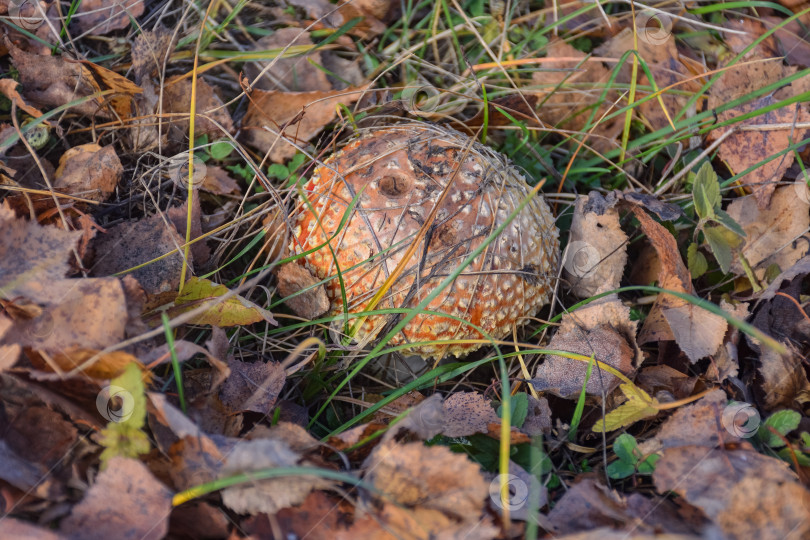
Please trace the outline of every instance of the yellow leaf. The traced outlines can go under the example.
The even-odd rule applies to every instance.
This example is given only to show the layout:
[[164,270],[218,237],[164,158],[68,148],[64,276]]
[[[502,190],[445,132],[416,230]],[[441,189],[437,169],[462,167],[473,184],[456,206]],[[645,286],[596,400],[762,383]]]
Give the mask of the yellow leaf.
[[599,421],[591,428],[595,432],[600,432],[613,431],[632,424],[637,421],[648,417],[655,416],[659,410],[659,404],[657,400],[652,398],[642,389],[632,384],[623,384],[619,386],[623,394],[627,397],[627,401],[615,409],[606,414],[603,421]]
[[[223,301],[216,301],[211,308],[193,318],[189,323],[225,327],[250,324],[264,320],[272,324],[277,324],[271,313],[255,304],[238,295],[234,295]],[[175,301],[175,309],[180,308],[179,313],[186,312],[198,307],[204,302],[217,299],[230,291],[223,285],[215,284],[209,280],[192,277],[185,284],[180,294]]]
[[133,362],[128,364],[121,375],[111,380],[109,386],[105,387],[97,397],[96,404],[99,413],[109,421],[107,427],[101,430],[99,443],[105,448],[100,457],[103,469],[112,457],[121,456],[134,458],[149,451],[151,446],[148,438],[143,429],[146,424],[146,403],[145,388],[143,380],[144,374],[138,364]]

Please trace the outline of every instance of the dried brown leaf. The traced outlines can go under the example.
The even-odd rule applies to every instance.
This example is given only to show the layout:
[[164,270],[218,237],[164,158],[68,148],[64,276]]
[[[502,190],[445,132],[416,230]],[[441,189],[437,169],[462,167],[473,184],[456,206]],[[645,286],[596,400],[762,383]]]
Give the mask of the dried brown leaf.
[[161,72],[170,52],[173,48],[173,40],[175,33],[164,27],[158,27],[153,31],[142,29],[141,33],[134,38],[132,45],[132,65],[136,82],[141,83],[151,76]]
[[[745,242],[742,247],[742,253],[759,278],[763,278],[768,267],[775,263],[783,271],[791,267],[808,252],[810,237],[806,232],[810,227],[810,199],[806,188],[798,182],[791,186],[780,187],[774,191],[769,206],[763,209],[758,206],[756,197],[744,197],[735,199],[727,208],[728,213],[746,232]],[[731,269],[736,273],[741,274],[743,269],[736,255]]]
[[[323,64],[322,52],[316,50],[304,55],[297,55],[291,58],[277,58],[264,62],[247,63],[245,67],[245,75],[250,78],[252,87],[261,90],[276,90],[285,92],[318,91],[331,91],[332,87],[324,71],[315,66]],[[258,40],[254,46],[254,50],[264,50],[283,49],[289,46],[299,47],[306,46],[314,46],[308,32],[298,28],[280,28],[274,33]],[[256,78],[263,73],[262,78]]]
[[[180,236],[185,239],[186,237],[186,229],[188,222],[188,198],[182,206],[169,208],[166,213],[167,217],[174,225]],[[204,239],[195,242],[191,244],[190,249],[194,263],[199,266],[205,265],[208,261],[212,252]],[[191,231],[190,240],[192,241],[202,236],[200,201],[199,197],[194,197],[193,202],[191,216]]]
[[348,89],[344,91],[308,92],[253,91],[247,113],[242,123],[245,141],[262,152],[267,152],[271,161],[282,162],[292,157],[297,151],[296,145],[303,146],[327,125],[337,118],[336,106],[341,103],[348,106],[357,101],[366,87]]
[[59,164],[55,174],[54,188],[69,194],[94,201],[103,202],[112,194],[123,174],[123,167],[113,147],[107,146],[103,148],[94,143],[71,147],[61,156]]
[[487,433],[489,424],[501,422],[492,406],[491,402],[478,392],[456,392],[447,397],[444,401],[443,406],[445,413],[444,423],[441,432],[448,437],[462,437],[472,435],[476,433]]
[[68,260],[81,235],[81,231],[66,231],[53,227],[43,227],[36,223],[17,218],[6,201],[0,204],[0,228],[4,232],[0,237],[0,293],[2,297],[9,300],[19,297],[24,297],[40,303],[48,303],[54,300],[48,288],[53,281],[62,280],[69,271]]
[[82,0],[72,20],[77,26],[80,32],[98,36],[105,35],[113,31],[130,27],[131,19],[139,17],[144,13],[145,5],[144,0],[128,0],[124,1],[104,0]]
[[[211,85],[201,78],[197,78],[196,99],[195,137],[206,135],[213,140],[218,139],[234,131],[233,121],[228,110]],[[167,80],[163,90],[163,107],[164,113],[174,113],[182,116],[172,118],[170,122],[170,140],[175,141],[187,140],[188,135],[189,123],[188,119],[191,111],[191,78],[184,75],[177,75]]]
[[[688,301],[662,292],[657,298],[638,336],[639,343],[675,340],[692,362],[715,353],[722,342],[728,325],[725,319],[696,306]],[[691,294],[693,290],[691,276],[682,259],[675,238],[663,226],[656,222],[643,210],[637,207],[632,207],[633,214],[639,219],[643,231],[654,247],[661,263],[661,269],[658,279],[658,286],[665,289]]]
[[[804,538],[810,531],[810,508],[806,503],[810,494],[798,482],[795,476],[783,461],[750,451],[727,451],[699,446],[684,446],[666,449],[657,463],[653,477],[657,490],[662,493],[673,491],[681,496],[688,502],[700,508],[712,520],[719,525],[728,538],[738,539],[751,538]],[[754,497],[759,507],[753,510],[751,501],[741,501],[740,496]],[[763,498],[758,495],[766,493],[781,493],[778,497]],[[753,488],[757,489],[756,494],[752,493]]]
[[796,407],[797,401],[805,401],[810,391],[810,383],[807,378],[802,357],[794,351],[790,350],[785,354],[781,354],[767,347],[763,347],[761,352],[758,370],[761,378],[761,383],[764,396],[764,408],[770,411],[785,407],[790,408]]
[[28,105],[17,90],[18,83],[13,79],[9,78],[0,80],[0,93],[13,102],[21,110],[35,118],[38,118],[44,114],[36,108]]
[[[127,120],[131,115],[131,101],[133,96],[140,93],[142,89],[121,75],[86,61],[69,61],[61,58],[29,53],[10,44],[9,50],[15,66],[19,71],[24,94],[29,101],[48,106],[61,106],[84,97],[88,99],[70,109],[83,114],[112,119],[116,115]],[[106,90],[114,90],[114,96],[89,97]]]
[[203,191],[217,195],[226,195],[239,193],[241,191],[238,182],[231,177],[226,170],[218,166],[206,166],[204,178],[198,187]]
[[46,306],[37,317],[18,320],[12,330],[8,332],[5,338],[6,343],[17,343],[28,348],[50,353],[58,364],[62,358],[68,359],[62,366],[71,365],[80,358],[86,358],[82,351],[103,349],[124,339],[129,322],[129,317],[126,294],[119,278],[101,278],[96,279],[64,279],[42,284],[43,290],[40,296],[51,293],[43,302]]
[[[635,342],[636,323],[630,321],[630,311],[614,294],[563,316],[561,325],[549,344],[548,349],[572,352],[587,356],[595,355],[595,359],[613,367],[625,374],[630,374],[641,361],[641,355]],[[555,355],[547,355],[546,360],[538,366],[532,385],[539,391],[547,391],[555,395],[566,398],[578,398],[585,381],[588,363]],[[620,382],[618,378],[594,365],[585,390],[590,395],[600,396],[610,393]]]
[[[285,300],[286,305],[299,316],[310,320],[315,319],[326,313],[331,306],[324,287],[308,270],[296,263],[289,263],[282,266],[277,273],[278,287],[278,295]],[[293,297],[291,295],[304,291]]]
[[229,358],[228,363],[231,373],[220,388],[220,398],[224,406],[231,412],[253,411],[262,414],[270,414],[274,407],[286,380],[285,370],[280,364],[273,362],[265,362],[261,361],[249,363]]
[[[717,129],[717,136],[736,126],[762,126],[764,130],[744,131],[736,131],[722,142],[719,149],[719,155],[726,163],[735,175],[782,151],[793,141],[798,141],[806,138],[808,133],[806,128],[795,127],[796,123],[806,125],[810,120],[810,114],[802,104],[794,104],[761,114],[742,123]],[[793,152],[787,152],[780,157],[772,160],[758,167],[740,179],[743,184],[750,187],[760,209],[767,208],[775,189],[793,163],[795,156]],[[768,95],[748,102],[718,115],[718,120],[725,121],[746,113],[762,109],[778,101],[776,97]],[[785,123],[791,127],[772,129],[768,126]]]
[[627,501],[615,491],[590,478],[586,478],[568,489],[547,516],[555,534],[568,534],[606,526],[614,527],[619,526],[639,528],[643,531],[646,527],[628,506]]
[[615,207],[607,207],[601,194],[592,191],[588,196],[579,197],[576,203],[563,265],[565,274],[573,293],[581,298],[587,298],[619,287],[627,259],[627,235],[621,230],[618,211]]
[[109,461],[106,469],[99,473],[90,489],[86,492],[82,501],[72,509],[71,515],[61,522],[59,531],[73,538],[80,538],[88,540],[118,538],[125,540],[157,540],[164,537],[168,529],[168,519],[171,507],[171,494],[167,488],[155,478],[146,466],[134,459],[114,457]]
[[[612,73],[602,63],[594,61],[582,61],[586,55],[563,41],[555,40],[547,46],[547,58],[560,58],[560,60],[544,63],[541,70],[535,72],[532,76],[532,84],[542,88],[536,93],[542,105],[537,113],[542,120],[559,128],[574,131],[585,131],[588,118],[592,112],[591,106],[602,101],[601,96]],[[587,143],[603,153],[616,146],[615,138],[621,133],[622,125],[621,119],[617,118],[599,124],[591,133]],[[613,92],[608,92],[607,97],[597,110],[592,123],[599,121],[610,109],[610,105],[618,96]]]
[[489,492],[488,483],[482,478],[479,466],[471,462],[463,454],[457,454],[442,446],[427,447],[420,442],[403,444],[387,441],[377,446],[364,464],[367,480],[397,503],[411,507],[418,506],[424,509],[430,509],[454,516],[464,521],[473,520],[477,522]]
[[[184,241],[171,222],[166,222],[163,216],[155,215],[135,222],[122,223],[108,229],[106,234],[99,235],[93,240],[92,245],[96,253],[96,261],[92,269],[94,275],[109,275],[128,270],[159,257],[182,246]],[[179,285],[180,272],[182,265],[182,248],[179,252],[131,272],[131,276],[137,279],[146,292],[151,295],[176,289]]]
[[[313,489],[327,489],[332,482],[319,477],[308,475],[293,475],[285,477],[261,480],[229,487],[222,491],[223,503],[235,512],[254,514],[264,512],[272,514],[281,509],[300,504]],[[295,467],[299,464],[300,456],[291,450],[287,444],[279,440],[258,439],[238,443],[227,457],[222,472],[223,476],[271,468]]]

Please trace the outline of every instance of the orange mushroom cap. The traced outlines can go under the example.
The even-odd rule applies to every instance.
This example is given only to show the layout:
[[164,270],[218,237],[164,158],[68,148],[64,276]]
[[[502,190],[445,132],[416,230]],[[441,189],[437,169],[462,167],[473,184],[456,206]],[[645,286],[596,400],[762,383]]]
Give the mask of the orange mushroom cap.
[[[300,260],[317,277],[325,280],[334,315],[343,312],[341,284],[337,277],[337,266],[343,278],[348,313],[362,313],[387,278],[399,264],[447,187],[447,192],[426,235],[422,239],[401,274],[374,309],[416,307],[502,224],[531,190],[525,180],[503,156],[476,142],[465,154],[470,139],[454,130],[432,124],[412,123],[368,131],[325,160],[302,190],[309,203],[300,200],[293,216],[292,250],[300,254],[329,242],[332,252],[325,245]],[[461,356],[481,347],[481,343],[419,344],[430,340],[482,339],[482,334],[462,320],[471,322],[498,340],[508,334],[514,324],[534,315],[550,298],[559,261],[558,231],[547,203],[536,195],[515,218],[425,309],[437,313],[419,313],[390,341],[391,345],[413,343],[410,351],[426,358],[450,354]],[[359,340],[380,329],[397,315],[368,315],[354,337]]]

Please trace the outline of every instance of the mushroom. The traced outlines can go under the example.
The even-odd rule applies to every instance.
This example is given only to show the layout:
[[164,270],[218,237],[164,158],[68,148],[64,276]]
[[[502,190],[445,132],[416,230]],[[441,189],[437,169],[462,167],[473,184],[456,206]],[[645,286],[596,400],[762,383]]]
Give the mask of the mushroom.
[[[309,254],[299,260],[315,277],[324,280],[334,315],[343,313],[343,286],[348,312],[356,315],[368,310],[371,300],[402,261],[415,239],[420,239],[401,272],[373,309],[406,309],[416,307],[498,228],[529,194],[532,188],[505,157],[449,128],[425,123],[409,123],[368,130],[323,162],[305,186],[293,215],[292,252]],[[534,314],[549,300],[559,261],[558,231],[549,207],[540,196],[535,196],[468,266],[391,340],[389,345],[412,344],[407,351],[425,358],[438,358],[446,354],[461,356],[480,348],[482,343],[460,343],[456,340],[481,340],[484,336],[465,320],[498,340]],[[367,340],[402,315],[367,315],[353,337],[357,340]],[[455,340],[445,344],[422,343],[437,340]]]

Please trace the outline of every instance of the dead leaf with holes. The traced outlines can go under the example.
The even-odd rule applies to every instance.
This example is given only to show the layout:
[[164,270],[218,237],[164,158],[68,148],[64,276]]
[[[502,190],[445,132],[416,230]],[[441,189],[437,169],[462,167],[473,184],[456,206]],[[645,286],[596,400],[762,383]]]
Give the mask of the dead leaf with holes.
[[[660,292],[638,336],[639,343],[643,343],[674,340],[692,362],[715,353],[722,343],[728,324],[724,318],[697,306],[687,300]],[[656,250],[661,263],[661,271],[658,277],[658,286],[662,288],[688,294],[693,294],[691,276],[680,255],[676,240],[669,231],[655,221],[643,210],[635,206],[630,208],[640,222],[643,231]]]
[[350,106],[357,101],[368,86],[361,86],[338,91],[290,92],[254,90],[251,94],[247,113],[242,122],[243,135],[245,142],[261,152],[266,152],[272,162],[283,162],[296,154],[298,146],[304,146],[327,125],[337,119],[337,109],[340,104]]
[[[548,345],[548,349],[577,353],[586,357],[593,355],[595,359],[616,369],[627,376],[640,364],[643,358],[635,339],[637,323],[630,321],[630,309],[622,304],[615,294],[591,303],[575,311],[563,315],[561,325]],[[588,363],[556,355],[546,355],[545,361],[538,366],[531,383],[538,392],[549,392],[563,398],[576,399],[580,394],[586,379]],[[601,369],[595,363],[586,387],[586,393],[595,396],[609,395],[621,382],[619,378]]]
[[72,20],[81,33],[97,36],[103,36],[113,31],[128,28],[131,24],[132,19],[139,17],[144,13],[145,5],[145,0],[128,0],[124,1],[104,0],[82,0]]
[[69,148],[61,157],[58,168],[55,173],[54,188],[68,194],[98,202],[103,202],[112,194],[122,177],[123,173],[123,167],[112,145],[103,148],[94,142]]

